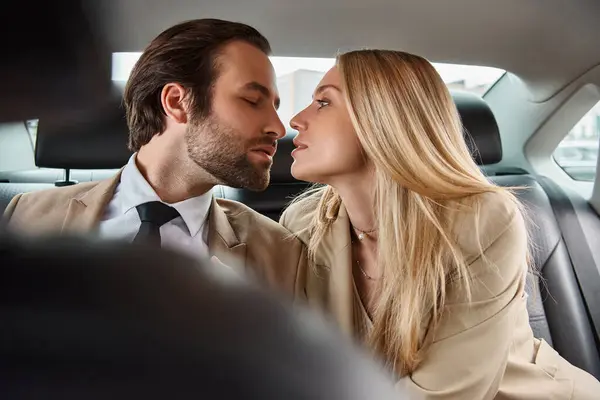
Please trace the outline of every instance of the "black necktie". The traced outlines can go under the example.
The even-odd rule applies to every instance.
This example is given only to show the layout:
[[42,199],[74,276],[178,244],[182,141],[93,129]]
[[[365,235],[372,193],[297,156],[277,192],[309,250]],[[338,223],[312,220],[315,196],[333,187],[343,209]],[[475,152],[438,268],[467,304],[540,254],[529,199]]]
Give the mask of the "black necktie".
[[141,223],[139,230],[133,241],[135,243],[143,242],[158,247],[162,246],[161,245],[160,227],[172,220],[180,216],[180,215],[176,209],[158,201],[155,201],[142,204],[136,207]]

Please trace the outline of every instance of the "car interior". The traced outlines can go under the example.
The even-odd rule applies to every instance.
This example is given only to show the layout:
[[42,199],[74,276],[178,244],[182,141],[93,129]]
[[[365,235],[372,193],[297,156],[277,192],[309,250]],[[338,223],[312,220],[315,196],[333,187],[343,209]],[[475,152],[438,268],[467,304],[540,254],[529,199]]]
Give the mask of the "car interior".
[[[580,120],[600,103],[600,2],[581,0],[566,3],[556,0],[525,2],[514,0],[493,3],[464,0],[449,2],[380,0],[372,2],[326,0],[319,2],[253,0],[242,5],[230,0],[217,2],[155,1],[130,0],[126,2],[108,0],[93,8],[94,22],[104,34],[112,52],[139,52],[160,30],[191,17],[216,17],[245,22],[259,29],[271,42],[275,56],[330,58],[341,49],[365,47],[389,48],[413,52],[439,63],[486,66],[506,71],[482,95],[452,88],[451,93],[463,122],[466,140],[477,163],[495,184],[512,188],[525,206],[532,250],[532,270],[528,276],[528,312],[535,336],[546,340],[565,359],[600,379],[600,344],[598,312],[600,305],[600,185],[596,184],[598,160],[587,166],[585,180],[576,177],[583,164],[561,165],[553,155]],[[27,121],[0,124],[0,211],[4,210],[16,194],[104,179],[126,164],[131,154],[126,146],[128,130],[120,100],[122,85],[115,81],[114,100],[98,118],[66,124],[40,118],[34,143],[27,131]],[[269,186],[263,193],[221,186],[214,188],[215,196],[239,201],[276,221],[290,200],[310,186],[290,176],[293,130],[279,141]],[[586,138],[597,150],[600,131],[600,111]]]

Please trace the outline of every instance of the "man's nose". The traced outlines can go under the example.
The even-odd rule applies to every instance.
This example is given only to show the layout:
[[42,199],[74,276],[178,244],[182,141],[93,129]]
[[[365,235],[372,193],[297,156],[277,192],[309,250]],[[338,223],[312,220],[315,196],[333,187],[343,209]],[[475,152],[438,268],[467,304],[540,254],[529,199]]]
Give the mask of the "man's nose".
[[279,117],[277,113],[275,113],[275,115],[270,125],[269,126],[268,133],[273,136],[278,140],[285,136],[286,132],[285,126]]

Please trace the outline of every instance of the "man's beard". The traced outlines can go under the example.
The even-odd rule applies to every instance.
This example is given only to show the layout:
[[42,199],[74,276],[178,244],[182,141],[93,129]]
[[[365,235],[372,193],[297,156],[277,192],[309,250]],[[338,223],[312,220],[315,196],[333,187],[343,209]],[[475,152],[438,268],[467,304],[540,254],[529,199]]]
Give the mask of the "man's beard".
[[243,188],[255,191],[261,191],[266,189],[270,181],[270,165],[253,165],[248,158],[248,152],[250,148],[259,145],[272,145],[274,140],[267,136],[251,141],[243,139],[243,134],[233,128],[222,123],[215,116],[209,116],[201,122],[191,123],[188,127],[185,137],[188,154],[191,160],[216,179],[219,184],[235,188]]

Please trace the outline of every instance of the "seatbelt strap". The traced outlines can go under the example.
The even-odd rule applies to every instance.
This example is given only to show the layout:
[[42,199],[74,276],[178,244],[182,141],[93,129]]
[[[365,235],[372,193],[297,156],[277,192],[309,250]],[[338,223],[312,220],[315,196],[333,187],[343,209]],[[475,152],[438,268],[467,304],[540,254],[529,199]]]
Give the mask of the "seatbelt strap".
[[596,264],[572,202],[564,190],[552,180],[544,176],[538,176],[538,181],[548,196],[565,244],[589,315],[596,335],[596,339],[600,344],[600,272]]

